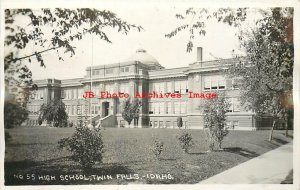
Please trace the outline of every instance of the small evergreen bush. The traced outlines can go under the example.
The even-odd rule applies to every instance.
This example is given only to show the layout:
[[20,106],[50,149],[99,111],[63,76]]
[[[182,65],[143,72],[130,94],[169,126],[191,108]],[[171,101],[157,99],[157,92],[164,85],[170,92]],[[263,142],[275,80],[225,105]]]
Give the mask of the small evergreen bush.
[[165,144],[161,141],[155,138],[153,140],[153,144],[151,150],[154,154],[157,159],[160,160],[160,156],[163,151],[164,145]]
[[186,152],[184,153],[188,153],[192,146],[193,146],[192,135],[186,130],[182,130],[179,135],[178,138],[181,148]]
[[90,129],[86,127],[76,127],[75,130],[74,134],[70,137],[61,139],[58,143],[60,149],[66,148],[67,150],[71,152],[71,157],[75,162],[79,162],[79,163],[84,171],[88,170],[97,162],[102,162],[102,157],[104,145],[102,139],[102,137],[100,129]]

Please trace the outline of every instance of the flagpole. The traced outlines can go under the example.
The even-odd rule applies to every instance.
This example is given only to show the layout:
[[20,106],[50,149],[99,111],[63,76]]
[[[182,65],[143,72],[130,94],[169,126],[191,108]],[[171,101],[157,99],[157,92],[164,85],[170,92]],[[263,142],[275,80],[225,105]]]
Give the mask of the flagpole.
[[[92,74],[93,64],[93,33],[92,35],[92,51],[91,49],[92,53],[91,67],[90,72],[90,91],[93,92],[92,83],[93,85],[93,74],[92,76],[93,72]],[[92,104],[91,106],[92,102],[91,98],[90,97],[90,101],[89,105],[90,109],[89,108],[90,114],[90,118],[92,118],[92,112],[91,108],[92,110]],[[92,125],[92,120],[91,123]]]

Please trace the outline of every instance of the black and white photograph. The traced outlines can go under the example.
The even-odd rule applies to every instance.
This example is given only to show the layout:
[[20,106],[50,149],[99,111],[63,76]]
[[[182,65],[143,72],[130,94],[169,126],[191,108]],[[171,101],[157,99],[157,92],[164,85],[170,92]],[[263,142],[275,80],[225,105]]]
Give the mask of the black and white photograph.
[[299,39],[299,1],[288,1],[284,3],[250,3],[218,1],[214,3],[206,1],[89,1],[85,2],[73,0],[60,2],[32,1],[26,2],[2,0],[1,5],[1,110],[1,150],[3,154],[1,165],[1,187],[5,188],[57,187],[62,189],[76,185],[76,189],[95,188],[128,189],[132,187],[161,189],[174,187],[181,188],[209,189],[210,185],[218,185],[217,189],[242,187],[252,189],[299,189],[299,117],[300,90]]

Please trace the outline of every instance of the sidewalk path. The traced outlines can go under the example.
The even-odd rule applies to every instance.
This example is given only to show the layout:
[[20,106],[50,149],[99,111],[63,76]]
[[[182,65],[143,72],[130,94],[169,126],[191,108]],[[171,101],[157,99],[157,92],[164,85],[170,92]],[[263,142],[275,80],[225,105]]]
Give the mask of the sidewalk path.
[[200,182],[202,184],[235,184],[280,184],[286,177],[289,173],[293,166],[293,142],[282,146],[274,150],[268,152],[264,154],[223,172]]

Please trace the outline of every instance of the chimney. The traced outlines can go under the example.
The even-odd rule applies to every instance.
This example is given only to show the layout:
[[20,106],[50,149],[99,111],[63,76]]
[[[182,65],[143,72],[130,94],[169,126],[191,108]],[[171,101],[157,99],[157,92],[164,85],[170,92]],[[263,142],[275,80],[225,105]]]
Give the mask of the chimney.
[[197,47],[197,60],[195,61],[200,62],[202,62],[203,55],[202,54],[203,52],[202,47]]

